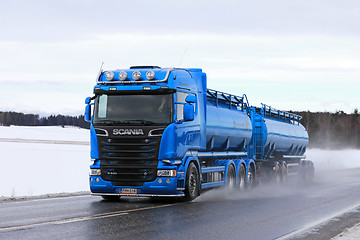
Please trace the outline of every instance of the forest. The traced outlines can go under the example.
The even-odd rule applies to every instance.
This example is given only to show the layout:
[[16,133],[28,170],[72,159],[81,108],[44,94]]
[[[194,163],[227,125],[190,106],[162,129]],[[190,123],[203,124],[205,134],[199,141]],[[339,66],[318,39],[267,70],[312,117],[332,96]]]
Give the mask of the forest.
[[15,112],[0,112],[0,125],[7,126],[13,125],[22,126],[77,126],[81,128],[85,128],[89,129],[90,125],[84,120],[84,116],[82,115],[76,117],[72,116],[56,115],[52,115],[45,117],[41,117],[36,114],[27,114]]
[[[301,122],[307,130],[309,135],[309,148],[334,149],[355,148],[360,150],[360,116],[357,108],[350,114],[345,113],[342,111],[338,111],[334,113],[328,112],[292,112],[302,116]],[[35,114],[27,114],[15,112],[0,112],[0,125],[7,126],[13,125],[24,126],[65,126],[67,125],[76,126],[89,129],[89,123],[85,122],[83,115],[77,116],[52,115],[45,117],[41,117]]]
[[328,149],[334,149],[353,148],[360,149],[360,116],[357,108],[350,114],[345,113],[342,111],[338,111],[334,113],[326,112],[294,112],[303,117],[300,122],[307,129],[309,136],[309,147],[315,148]]

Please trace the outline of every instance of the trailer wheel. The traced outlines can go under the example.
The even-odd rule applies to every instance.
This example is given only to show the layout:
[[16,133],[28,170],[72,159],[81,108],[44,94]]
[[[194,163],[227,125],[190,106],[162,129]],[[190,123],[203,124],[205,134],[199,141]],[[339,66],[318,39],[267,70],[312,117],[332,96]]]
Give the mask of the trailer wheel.
[[236,174],[235,169],[233,165],[229,165],[228,167],[227,174],[227,179],[226,184],[227,182],[226,186],[229,191],[233,191],[235,187],[236,183]]
[[190,201],[194,200],[199,194],[199,175],[198,170],[193,162],[191,162],[188,167],[186,175],[185,190],[185,200]]
[[313,179],[314,175],[314,166],[312,162],[307,160],[303,160],[301,163],[300,174],[300,179],[302,182],[309,183]]
[[282,179],[282,168],[280,164],[281,163],[276,162],[274,173],[274,179],[276,184],[279,185],[281,183]]
[[117,201],[119,200],[121,196],[115,195],[102,195],[101,197],[106,201]]
[[281,164],[281,180],[282,182],[286,182],[287,180],[288,174],[288,170],[287,165],[285,161],[282,161]]
[[245,168],[243,164],[240,164],[239,168],[238,179],[238,187],[240,191],[243,191],[245,189],[246,185],[246,172]]
[[253,166],[254,165],[250,165],[250,166],[248,170],[247,183],[247,188],[250,189],[254,188],[255,186],[255,170]]

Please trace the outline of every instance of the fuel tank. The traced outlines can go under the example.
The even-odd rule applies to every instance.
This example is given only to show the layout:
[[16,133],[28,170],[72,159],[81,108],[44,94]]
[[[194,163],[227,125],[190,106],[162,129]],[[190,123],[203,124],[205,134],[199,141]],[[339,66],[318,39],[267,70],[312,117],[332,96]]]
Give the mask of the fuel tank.
[[308,134],[304,126],[297,122],[284,122],[276,120],[264,118],[263,130],[264,136],[263,142],[264,144],[264,155],[274,154],[289,155],[297,156],[305,153],[309,140]]
[[216,102],[208,98],[206,109],[206,144],[207,142],[206,151],[243,151],[250,142],[252,135],[252,124],[250,119],[248,115],[243,111],[237,107],[228,103],[225,103],[220,101]]

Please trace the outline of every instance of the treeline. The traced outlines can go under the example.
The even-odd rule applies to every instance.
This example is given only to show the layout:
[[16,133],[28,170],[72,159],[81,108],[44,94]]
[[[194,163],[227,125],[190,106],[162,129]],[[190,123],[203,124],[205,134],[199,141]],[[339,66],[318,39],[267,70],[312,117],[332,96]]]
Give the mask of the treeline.
[[[302,116],[303,116],[301,122],[308,131],[310,140],[309,144],[309,148],[335,149],[348,148],[355,148],[360,149],[360,114],[356,108],[352,114],[347,114],[342,111],[337,111],[336,113],[324,112],[294,112]],[[33,114],[26,114],[14,112],[0,112],[0,125],[8,126],[12,125],[27,126],[64,126],[69,125],[89,129],[89,123],[85,122],[83,115],[77,116],[52,115],[47,117],[39,117],[39,115]]]
[[337,111],[336,113],[324,112],[295,112],[303,117],[301,122],[308,131],[309,137],[309,147],[312,148],[333,149],[352,148],[360,149],[360,116],[357,108],[352,114],[347,114],[342,111]]
[[7,126],[13,125],[24,126],[77,126],[83,128],[89,129],[91,125],[84,120],[84,116],[82,115],[76,117],[72,116],[57,115],[53,115],[46,117],[41,117],[36,114],[27,114],[15,112],[0,112],[0,125]]

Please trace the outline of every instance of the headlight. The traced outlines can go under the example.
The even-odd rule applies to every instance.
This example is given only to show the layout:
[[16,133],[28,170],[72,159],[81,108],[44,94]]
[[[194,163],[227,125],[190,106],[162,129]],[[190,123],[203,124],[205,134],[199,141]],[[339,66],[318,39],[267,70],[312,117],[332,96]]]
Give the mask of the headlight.
[[137,81],[138,79],[139,81],[141,77],[141,73],[138,71],[134,71],[132,75],[133,79]]
[[176,177],[176,170],[158,170],[157,172],[157,176],[162,177]]
[[112,81],[114,78],[114,73],[110,71],[106,72],[106,75],[105,76],[108,81]]
[[148,80],[153,80],[155,78],[155,74],[154,71],[150,70],[148,72],[147,70],[146,77]]
[[127,78],[127,73],[123,71],[119,73],[119,79],[123,81],[125,81]]
[[101,170],[99,169],[90,169],[90,175],[93,176],[100,176],[101,174]]

